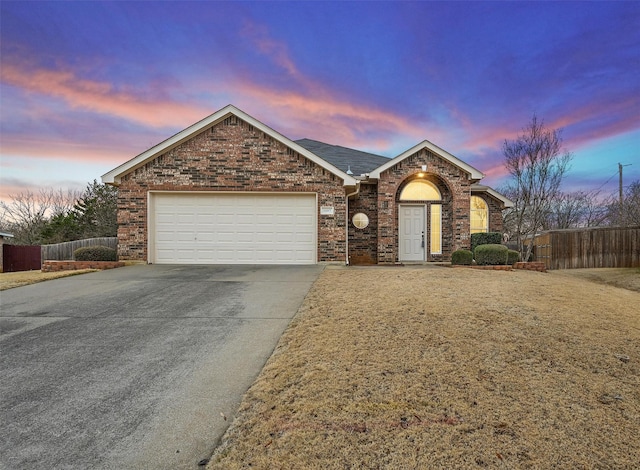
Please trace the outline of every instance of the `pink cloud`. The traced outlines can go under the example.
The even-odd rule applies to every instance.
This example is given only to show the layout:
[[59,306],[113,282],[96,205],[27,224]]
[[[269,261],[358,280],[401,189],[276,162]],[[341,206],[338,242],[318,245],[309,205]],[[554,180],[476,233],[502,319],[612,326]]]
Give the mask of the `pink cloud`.
[[508,129],[504,127],[490,127],[486,126],[481,128],[477,127],[469,128],[465,129],[466,137],[461,146],[465,150],[473,152],[482,152],[488,149],[495,149],[496,152],[502,154],[502,145],[505,139],[514,139],[518,133],[512,129]]
[[[563,129],[564,148],[571,152],[577,152],[601,140],[626,133],[638,128],[637,110],[640,103],[640,97],[634,96],[624,100],[603,102],[599,101],[590,102],[564,110],[561,116],[545,121],[545,126],[551,129]],[[460,148],[478,155],[477,159],[466,157],[468,161],[485,173],[484,183],[494,185],[504,181],[508,174],[503,162],[502,142],[516,138],[529,121],[515,124],[497,122],[493,125],[488,121],[476,126],[470,118],[462,113],[457,113],[455,116],[465,138]]]
[[[437,143],[448,134],[438,128],[397,113],[366,103],[362,103],[305,75],[291,57],[287,45],[272,38],[266,28],[249,24],[244,29],[245,35],[266,58],[285,71],[295,84],[284,89],[278,89],[279,84],[257,83],[248,78],[235,78],[225,83],[200,83],[200,89],[230,97],[233,103],[259,118],[258,111],[264,109],[264,116],[261,120],[293,138],[308,137],[342,145],[383,153],[397,150],[399,140],[410,146],[426,138]],[[38,94],[63,100],[70,108],[86,110],[134,122],[151,127],[184,127],[203,118],[216,110],[198,104],[182,103],[164,97],[159,99],[130,89],[118,89],[108,82],[81,78],[77,72],[70,70],[50,70],[35,67],[25,63],[5,63],[2,68],[1,80],[30,94]],[[100,149],[94,145],[83,148],[82,144],[55,142],[20,141],[7,136],[3,150],[18,154],[44,154],[57,158],[87,158],[113,160],[114,156],[128,149],[122,145],[116,152],[112,147]]]
[[486,178],[494,181],[505,177],[508,175],[508,171],[501,161],[498,165],[497,163],[490,167],[483,170]]
[[[570,112],[549,123],[548,128],[564,128],[566,133],[571,132],[572,136],[570,144],[571,150],[585,147],[594,141],[618,135],[638,128],[640,121],[638,117],[638,109],[640,109],[640,95],[627,96],[624,100],[601,102],[590,102],[578,107],[573,108]],[[607,121],[606,116],[612,117]],[[569,143],[565,139],[565,144]]]
[[129,158],[138,150],[138,146],[130,147],[123,145],[116,146],[106,143],[82,143],[66,140],[44,139],[31,138],[27,139],[4,135],[2,145],[2,155],[7,156],[12,156],[32,158],[45,158],[49,160],[74,161],[93,161],[110,165],[116,165]]
[[290,58],[287,44],[276,40],[270,37],[268,29],[262,25],[247,21],[244,26],[242,33],[251,40],[261,53],[271,58],[272,61],[282,68],[287,71],[290,76],[307,81],[300,72],[294,61]]
[[12,178],[7,178],[2,180],[0,187],[0,201],[9,204],[14,200],[13,196],[30,192],[37,195],[41,191],[50,189],[56,191],[62,191],[65,193],[69,190],[76,190],[80,191],[86,188],[88,182],[74,181],[69,180],[59,181],[51,180],[44,185],[41,183],[37,183],[28,180]]
[[[359,147],[382,152],[394,144],[394,136],[399,135],[419,141],[425,138],[437,141],[440,132],[432,129],[428,137],[424,126],[407,117],[367,104],[357,103],[303,75],[289,56],[286,46],[271,39],[260,31],[253,35],[258,47],[279,66],[285,69],[300,86],[301,91],[279,90],[270,85],[235,79],[226,85],[217,83],[215,88],[236,99],[248,113],[255,114],[256,104],[265,111],[265,123],[284,128],[296,138],[306,136],[342,145]],[[108,82],[84,79],[75,72],[36,68],[23,64],[3,64],[1,78],[4,83],[17,87],[30,94],[37,94],[62,99],[70,108],[86,110],[135,122],[149,127],[167,127],[186,126],[203,118],[215,110],[205,106],[143,96],[132,90],[118,90]],[[72,158],[75,153],[91,150],[92,158],[112,158],[112,150],[84,149],[76,144],[56,142],[26,142],[7,138],[3,144],[4,150],[18,154],[43,152],[54,157],[64,156]],[[206,87],[211,91],[211,83]]]
[[298,90],[292,90],[290,86],[285,90],[243,79],[237,80],[232,85],[234,94],[238,96],[242,107],[246,102],[248,111],[258,103],[267,116],[274,118],[265,121],[281,124],[292,138],[307,137],[341,145],[368,149],[372,151],[385,152],[397,143],[397,136],[406,139],[413,139],[416,143],[424,139],[438,141],[445,133],[439,129],[433,127],[427,130],[426,123],[417,122],[408,115],[401,115],[369,104],[359,103],[351,96],[346,96],[338,90],[334,90],[304,74],[291,57],[287,44],[272,38],[266,27],[247,23],[243,31],[246,37],[273,63],[284,70],[296,83]]
[[169,99],[155,99],[141,96],[141,94],[132,90],[118,90],[110,83],[80,78],[72,71],[51,70],[32,67],[25,64],[3,63],[0,75],[1,80],[5,83],[23,90],[28,93],[34,93],[61,99],[73,108],[82,109],[125,119],[153,127],[175,126],[177,122],[194,122],[211,112],[207,109],[198,105],[180,103]]
[[[265,123],[274,127],[288,137],[295,139],[305,137],[325,141],[329,143],[385,153],[397,145],[399,139],[412,139],[414,144],[426,138],[437,142],[445,133],[431,129],[428,133],[426,124],[417,122],[409,117],[367,104],[354,102],[336,92],[318,86],[318,93],[308,94],[286,90],[276,90],[267,85],[257,84],[247,80],[238,80],[234,85],[234,92],[238,97],[239,106]],[[266,118],[261,118],[256,110],[256,103]]]
[[[637,110],[640,106],[640,97],[633,96],[617,102],[611,101],[605,103],[599,102],[590,102],[567,110],[560,116],[552,120],[545,120],[545,126],[551,129],[564,129],[564,145],[568,150],[573,151],[589,145],[595,141],[624,133],[637,128],[639,123],[637,116]],[[486,121],[480,126],[474,123],[472,119],[462,113],[455,114],[459,124],[464,130],[465,139],[461,147],[467,150],[479,152],[488,149],[494,149],[502,156],[501,148],[504,141],[514,139],[522,133],[522,129],[528,125],[529,121],[523,122],[518,125],[510,123],[503,123],[492,127]],[[608,121],[607,116],[611,117]]]
[[[272,38],[266,28],[248,24],[242,32],[266,58],[283,70],[292,81],[284,88],[280,82],[256,82],[248,76],[236,77],[227,81],[191,83],[189,89],[206,91],[216,97],[227,96],[230,101],[292,139],[305,137],[393,156],[425,138],[458,155],[471,154],[465,158],[488,175],[501,175],[502,142],[517,136],[526,122],[514,124],[505,116],[496,124],[478,119],[458,110],[450,103],[447,107],[451,117],[447,126],[413,118],[353,97],[340,90],[332,88],[305,74],[292,58],[287,45]],[[178,130],[208,115],[216,109],[199,103],[179,102],[166,96],[153,96],[130,89],[118,89],[107,81],[83,79],[76,71],[39,69],[24,63],[3,63],[1,80],[28,93],[62,99],[70,108],[86,110],[123,119],[153,128],[169,127]],[[120,136],[110,135],[100,142],[82,143],[59,139],[35,140],[3,135],[3,153],[73,160],[93,160],[119,164],[157,142],[128,134],[125,143],[117,142]],[[589,103],[549,123],[550,128],[562,127],[576,129],[567,145],[574,149],[591,141],[638,126],[633,110],[637,109],[639,99],[635,97],[629,101],[607,105],[606,112],[627,117],[589,129],[589,122],[602,114],[604,108],[597,103]],[[219,102],[215,108],[228,104]]]
[[0,187],[0,202],[4,202],[4,203],[9,205],[13,200],[12,195],[16,195],[28,191],[35,192],[39,189],[34,185],[26,184],[23,182],[15,182],[7,184],[4,180],[3,183]]

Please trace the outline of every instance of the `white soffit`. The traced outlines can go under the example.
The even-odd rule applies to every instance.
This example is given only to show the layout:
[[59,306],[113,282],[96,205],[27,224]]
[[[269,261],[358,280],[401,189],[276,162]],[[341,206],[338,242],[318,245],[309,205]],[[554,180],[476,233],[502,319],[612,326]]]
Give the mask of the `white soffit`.
[[274,130],[240,110],[232,105],[228,105],[223,108],[135,157],[112,170],[102,176],[102,183],[118,185],[124,175],[142,166],[162,154],[176,147],[206,129],[212,127],[230,116],[234,115],[295,151],[324,169],[343,179],[345,186],[356,186],[356,179]]
[[514,206],[514,202],[505,196],[491,188],[487,186],[482,185],[472,184],[470,189],[472,193],[475,192],[485,192],[498,200],[503,201],[505,208],[510,208]]

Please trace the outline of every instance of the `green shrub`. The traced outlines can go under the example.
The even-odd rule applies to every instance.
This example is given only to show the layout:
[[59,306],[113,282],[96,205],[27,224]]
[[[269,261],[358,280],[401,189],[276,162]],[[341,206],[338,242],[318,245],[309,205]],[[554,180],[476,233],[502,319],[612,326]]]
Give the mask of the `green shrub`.
[[498,244],[485,244],[477,246],[474,253],[476,262],[479,265],[505,265],[508,261],[508,249],[506,246]]
[[461,249],[452,253],[452,261],[451,261],[453,265],[471,265],[473,260],[473,253],[468,250]]
[[520,260],[520,255],[518,251],[513,250],[509,249],[507,253],[508,259],[506,264],[513,265]]
[[477,233],[471,234],[471,251],[475,253],[475,248],[480,245],[491,244],[502,244],[502,234],[498,232],[488,232],[486,233]]
[[74,259],[77,261],[117,261],[117,254],[115,249],[109,247],[103,246],[91,246],[89,247],[85,247],[79,248],[74,251]]

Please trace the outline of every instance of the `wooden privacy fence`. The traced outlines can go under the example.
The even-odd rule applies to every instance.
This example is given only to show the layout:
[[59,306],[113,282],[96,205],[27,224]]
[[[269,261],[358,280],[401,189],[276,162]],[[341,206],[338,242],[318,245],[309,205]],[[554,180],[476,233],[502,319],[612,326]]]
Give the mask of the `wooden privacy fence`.
[[117,250],[118,241],[117,237],[103,237],[99,238],[93,238],[55,244],[41,246],[41,261],[50,260],[73,260],[73,254],[75,250],[82,247],[95,246],[106,246]]
[[1,245],[2,253],[2,268],[1,272],[15,272],[35,270],[41,270],[40,246],[36,245],[12,245],[4,244]]
[[566,269],[612,267],[640,267],[640,227],[612,227],[559,230],[549,231],[536,236],[534,243],[535,261],[544,262],[547,269]]

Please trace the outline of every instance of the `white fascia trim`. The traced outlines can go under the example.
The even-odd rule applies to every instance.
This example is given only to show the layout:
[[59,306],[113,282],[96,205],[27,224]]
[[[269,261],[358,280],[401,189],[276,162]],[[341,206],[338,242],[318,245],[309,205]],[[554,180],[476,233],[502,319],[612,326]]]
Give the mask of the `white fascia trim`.
[[472,180],[481,180],[485,175],[480,171],[464,162],[443,149],[427,140],[425,140],[402,153],[376,169],[370,173],[370,177],[379,179],[381,174],[388,169],[392,167],[408,157],[425,148],[438,155],[464,171],[470,174]]
[[256,128],[312,161],[321,167],[344,180],[344,186],[355,186],[357,180],[286,137],[245,113],[232,105],[228,105],[223,108],[171,137],[112,170],[102,176],[102,183],[118,185],[122,176],[145,164],[159,155],[168,151],[186,141],[196,134],[222,121],[232,114]]
[[505,196],[491,188],[487,186],[472,184],[471,187],[471,192],[485,192],[489,194],[495,198],[503,202],[505,208],[510,208],[514,206],[514,202],[509,199]]

